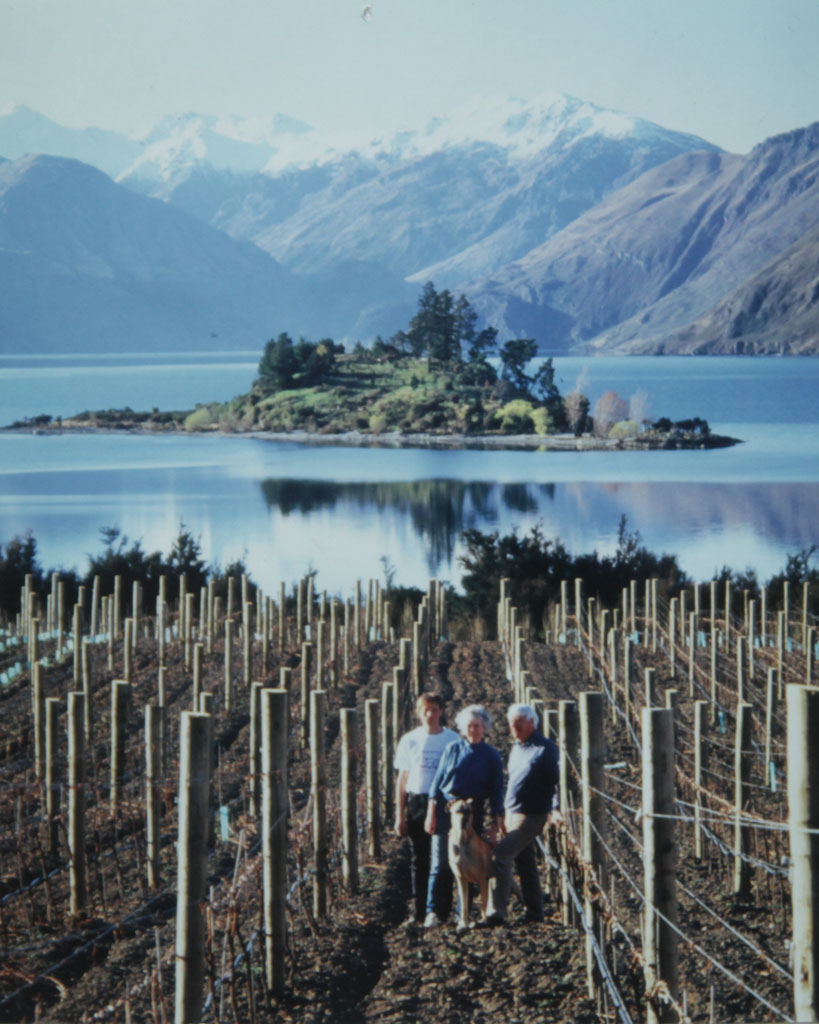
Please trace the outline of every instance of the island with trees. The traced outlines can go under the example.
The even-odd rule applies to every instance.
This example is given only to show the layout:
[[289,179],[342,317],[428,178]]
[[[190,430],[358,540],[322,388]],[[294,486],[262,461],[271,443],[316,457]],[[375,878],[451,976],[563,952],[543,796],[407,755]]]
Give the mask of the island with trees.
[[628,401],[613,391],[605,391],[593,405],[579,389],[561,395],[551,358],[537,361],[538,347],[535,338],[512,338],[501,344],[495,327],[478,327],[478,315],[464,295],[456,297],[428,282],[420,294],[417,310],[407,327],[386,340],[378,336],[369,348],[357,343],[350,352],[330,338],[312,341],[282,333],[266,343],[251,391],[225,402],[199,403],[193,411],[137,413],[130,409],[86,411],[67,418],[35,417],[10,425],[18,429],[91,429],[245,433],[313,442],[454,447],[525,447],[563,449],[713,448],[735,444],[737,440],[712,434],[706,421],[697,417],[674,422],[665,417],[652,422],[643,415],[644,404],[637,395]]

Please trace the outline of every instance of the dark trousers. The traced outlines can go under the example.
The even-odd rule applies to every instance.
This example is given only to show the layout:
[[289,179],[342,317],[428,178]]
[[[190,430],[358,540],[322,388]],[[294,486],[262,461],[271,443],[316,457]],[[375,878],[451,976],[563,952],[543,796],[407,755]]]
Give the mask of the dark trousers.
[[431,837],[424,829],[428,798],[425,794],[407,794],[407,835],[411,844],[411,876],[415,918],[418,922],[423,921],[425,915],[430,864]]

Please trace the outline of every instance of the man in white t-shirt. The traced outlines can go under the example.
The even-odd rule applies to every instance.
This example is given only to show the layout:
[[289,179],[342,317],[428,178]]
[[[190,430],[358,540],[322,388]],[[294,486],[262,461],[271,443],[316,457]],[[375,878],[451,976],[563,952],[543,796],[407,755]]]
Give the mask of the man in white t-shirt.
[[444,709],[442,698],[437,694],[425,692],[416,701],[416,714],[421,724],[401,737],[396,749],[394,767],[397,771],[395,795],[395,830],[397,835],[409,837],[411,844],[411,872],[415,922],[423,923],[425,917],[430,860],[431,837],[424,828],[429,790],[443,752],[448,744],[458,739],[458,734],[442,725]]

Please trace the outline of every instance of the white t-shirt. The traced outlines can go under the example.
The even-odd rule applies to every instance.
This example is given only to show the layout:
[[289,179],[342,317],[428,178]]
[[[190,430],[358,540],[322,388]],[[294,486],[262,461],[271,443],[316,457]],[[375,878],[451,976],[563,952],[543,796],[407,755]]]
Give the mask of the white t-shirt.
[[408,793],[424,794],[428,793],[439,762],[446,746],[453,741],[458,739],[458,733],[444,727],[440,733],[429,733],[424,726],[419,726],[402,736],[396,749],[393,767],[399,771],[408,771],[407,788]]

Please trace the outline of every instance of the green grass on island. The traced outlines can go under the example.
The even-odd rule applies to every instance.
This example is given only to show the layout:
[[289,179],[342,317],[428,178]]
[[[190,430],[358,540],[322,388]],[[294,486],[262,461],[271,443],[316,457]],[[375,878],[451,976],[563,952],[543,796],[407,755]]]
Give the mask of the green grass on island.
[[672,423],[667,417],[652,422],[647,416],[647,396],[641,392],[627,399],[609,389],[594,404],[577,388],[563,396],[558,388],[551,358],[536,364],[538,345],[534,339],[511,339],[499,346],[495,328],[477,329],[477,315],[463,295],[456,300],[448,291],[437,293],[431,283],[425,287],[407,331],[399,331],[386,342],[379,337],[369,349],[357,344],[351,353],[331,339],[294,341],[285,332],[268,342],[261,356],[257,377],[249,392],[225,402],[200,403],[192,410],[173,412],[135,412],[131,409],[87,411],[57,421],[44,414],[12,425],[24,429],[89,429],[281,434],[348,443],[393,443],[526,445],[550,447],[707,448],[735,443],[733,439],[712,435],[706,421],[696,417]]

